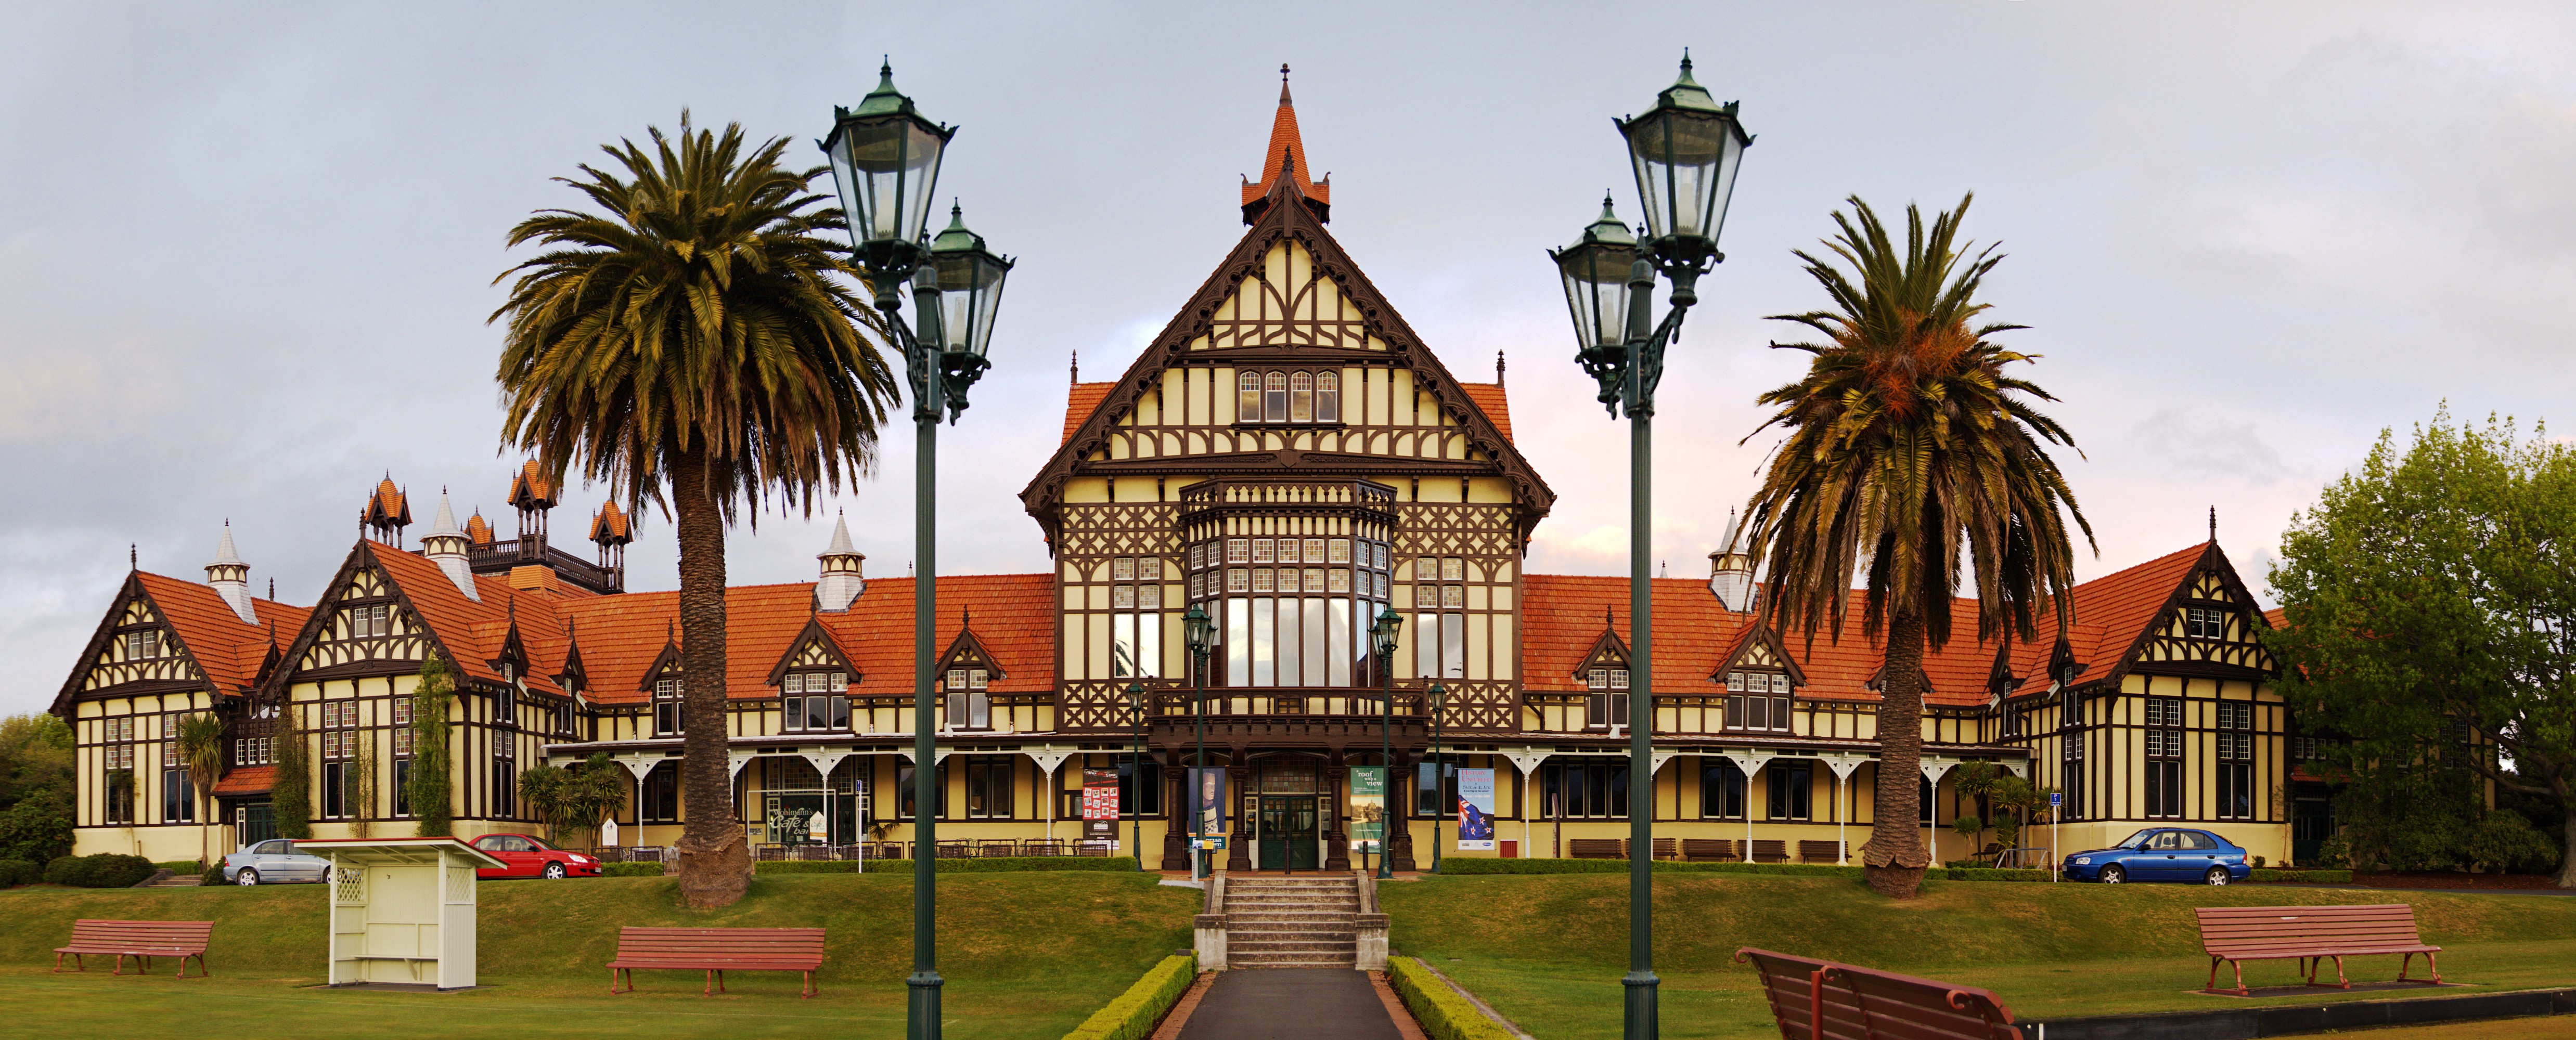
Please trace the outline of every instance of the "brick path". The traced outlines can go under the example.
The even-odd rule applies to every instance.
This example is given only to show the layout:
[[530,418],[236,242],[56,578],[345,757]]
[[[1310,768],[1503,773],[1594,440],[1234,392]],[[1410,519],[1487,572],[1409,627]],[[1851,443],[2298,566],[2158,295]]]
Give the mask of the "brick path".
[[1231,970],[1218,973],[1177,1034],[1179,1040],[1421,1040],[1423,1034],[1388,993],[1376,974],[1344,969]]

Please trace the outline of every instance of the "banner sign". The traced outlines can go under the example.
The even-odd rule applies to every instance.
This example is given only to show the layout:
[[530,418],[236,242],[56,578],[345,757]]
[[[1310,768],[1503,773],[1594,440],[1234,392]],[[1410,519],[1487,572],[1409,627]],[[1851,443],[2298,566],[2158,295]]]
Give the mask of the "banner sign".
[[1495,770],[1488,768],[1462,768],[1457,770],[1458,812],[1457,847],[1460,851],[1495,849],[1494,822]]
[[1349,769],[1350,787],[1348,810],[1351,843],[1354,850],[1376,850],[1385,837],[1385,771],[1383,767],[1369,766],[1354,766]]
[[1200,822],[1199,833],[1205,835],[1219,835],[1225,832],[1225,778],[1227,770],[1221,767],[1191,768],[1189,772],[1189,809],[1196,812]]
[[1081,806],[1081,818],[1085,820],[1116,820],[1119,816],[1120,789],[1118,773],[1115,769],[1085,768]]

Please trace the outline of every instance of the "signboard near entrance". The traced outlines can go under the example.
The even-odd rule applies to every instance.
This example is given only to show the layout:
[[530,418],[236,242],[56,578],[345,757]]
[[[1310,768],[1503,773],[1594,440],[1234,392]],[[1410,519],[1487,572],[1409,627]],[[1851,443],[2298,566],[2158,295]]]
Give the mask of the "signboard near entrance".
[[1350,768],[1350,791],[1348,805],[1351,843],[1354,850],[1377,850],[1385,835],[1385,772],[1382,766],[1355,766]]
[[1462,768],[1457,771],[1458,811],[1457,848],[1462,851],[1489,851],[1495,849],[1494,818],[1495,769],[1487,768]]
[[1227,769],[1217,768],[1190,768],[1190,806],[1198,815],[1200,834],[1209,836],[1222,835],[1225,831],[1225,782]]
[[1081,802],[1081,818],[1084,822],[1085,839],[1102,839],[1115,840],[1120,798],[1118,770],[1112,769],[1088,769],[1084,769]]

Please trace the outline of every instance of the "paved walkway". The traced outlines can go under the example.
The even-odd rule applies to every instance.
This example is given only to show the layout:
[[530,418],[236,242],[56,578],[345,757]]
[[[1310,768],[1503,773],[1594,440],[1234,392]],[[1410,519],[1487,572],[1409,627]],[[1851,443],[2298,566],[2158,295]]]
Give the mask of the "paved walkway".
[[1370,973],[1345,969],[1226,970],[1215,979],[1179,1034],[1182,1040],[1404,1040],[1405,1033],[1399,1029],[1372,983]]

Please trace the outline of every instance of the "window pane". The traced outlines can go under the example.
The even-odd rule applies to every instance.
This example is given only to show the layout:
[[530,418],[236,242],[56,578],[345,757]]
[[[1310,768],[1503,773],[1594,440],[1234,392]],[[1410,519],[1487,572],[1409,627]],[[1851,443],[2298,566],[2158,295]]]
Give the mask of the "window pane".
[[1271,372],[1266,377],[1267,389],[1264,406],[1264,420],[1268,422],[1282,422],[1287,420],[1288,390],[1285,373]]
[[1441,642],[1442,646],[1443,670],[1440,674],[1445,678],[1458,679],[1464,677],[1466,660],[1464,619],[1462,614],[1449,613],[1442,616]]
[[972,728],[981,729],[990,727],[990,702],[989,695],[980,691],[968,693],[968,702],[970,710],[968,725]]
[[1113,677],[1126,678],[1134,674],[1131,664],[1135,659],[1135,616],[1131,614],[1118,614],[1112,618],[1113,644],[1111,659]]
[[1160,639],[1163,627],[1162,618],[1157,615],[1146,615],[1139,618],[1137,640],[1137,655],[1135,660],[1139,677],[1159,677],[1162,654]]
[[1353,686],[1353,672],[1351,602],[1346,599],[1328,599],[1323,604],[1326,614],[1323,627],[1327,638],[1326,653],[1329,664],[1328,684],[1338,687]]
[[1225,600],[1226,642],[1229,685],[1240,686],[1251,685],[1251,637],[1249,599],[1238,597]]
[[1273,599],[1263,597],[1250,599],[1247,612],[1250,625],[1251,675],[1250,684],[1254,686],[1273,686],[1277,684],[1276,663],[1276,634],[1273,611]]
[[801,697],[790,697],[783,700],[782,722],[784,727],[791,730],[801,729],[803,724],[803,709]]
[[1325,591],[1329,593],[1344,594],[1351,592],[1350,573],[1347,569],[1333,568],[1325,572],[1327,578]]
[[809,697],[805,699],[806,709],[806,726],[810,729],[827,729],[832,727],[830,708],[831,699],[826,697]]
[[[1284,597],[1277,601],[1277,611],[1275,641],[1276,683],[1281,686],[1297,686],[1305,684],[1301,674],[1302,653],[1299,599]],[[1293,583],[1283,582],[1282,592],[1294,591]],[[1283,570],[1281,574],[1293,577],[1295,572]]]
[[1238,564],[1250,562],[1250,540],[1242,538],[1235,538],[1227,540],[1227,558],[1226,562]]
[[1772,725],[1775,730],[1788,730],[1792,728],[1787,699],[1774,697],[1771,701],[1771,711]]
[[830,700],[831,711],[830,716],[830,728],[838,730],[849,729],[849,698],[845,696],[832,696]]
[[1320,598],[1307,598],[1302,601],[1303,666],[1301,672],[1302,685],[1315,686],[1326,685],[1327,656],[1325,613],[1325,601]]
[[1330,423],[1340,421],[1338,410],[1338,373],[1323,372],[1316,375],[1315,421]]
[[1308,373],[1300,372],[1291,376],[1291,396],[1289,404],[1289,420],[1293,422],[1310,422],[1313,418],[1312,376]]
[[1438,613],[1420,613],[1414,620],[1412,635],[1417,654],[1415,676],[1419,678],[1439,675]]
[[1326,562],[1334,564],[1349,564],[1351,560],[1351,544],[1349,539],[1336,538],[1329,541],[1329,554]]
[[1744,698],[1746,702],[1748,715],[1745,724],[1748,729],[1769,729],[1768,708],[1769,702],[1767,698],[1755,697]]
[[1252,556],[1251,562],[1259,564],[1266,564],[1276,562],[1273,539],[1262,538],[1251,540]]
[[1240,389],[1237,422],[1261,422],[1262,400],[1260,373],[1245,372],[1240,374],[1239,385]]

